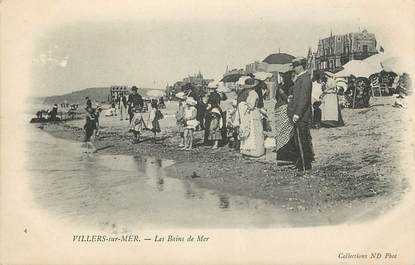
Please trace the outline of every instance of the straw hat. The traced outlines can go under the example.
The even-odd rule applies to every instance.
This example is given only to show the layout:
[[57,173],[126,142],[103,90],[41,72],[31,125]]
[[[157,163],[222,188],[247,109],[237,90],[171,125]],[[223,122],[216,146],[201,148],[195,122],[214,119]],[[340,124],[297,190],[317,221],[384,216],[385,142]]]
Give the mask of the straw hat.
[[216,89],[218,86],[218,82],[214,81],[213,81],[209,83],[208,86],[209,89]]
[[254,79],[250,77],[246,79],[245,82],[244,87],[247,88],[251,88],[257,86],[259,83],[259,81]]
[[254,73],[254,75],[255,79],[259,80],[264,81],[267,79],[272,77],[272,74],[267,72],[258,72]]
[[303,57],[298,57],[294,59],[291,64],[293,68],[294,67],[302,65],[305,66],[307,62],[307,59]]
[[251,78],[248,76],[241,76],[237,82],[236,83],[236,84],[241,85],[245,85],[245,80]]
[[337,87],[336,81],[332,78],[328,78],[326,83],[326,87],[329,89],[332,89]]
[[179,92],[174,96],[179,99],[184,100],[186,99],[186,96],[184,92]]
[[197,105],[197,102],[191,97],[187,97],[186,102],[187,105],[193,106]]

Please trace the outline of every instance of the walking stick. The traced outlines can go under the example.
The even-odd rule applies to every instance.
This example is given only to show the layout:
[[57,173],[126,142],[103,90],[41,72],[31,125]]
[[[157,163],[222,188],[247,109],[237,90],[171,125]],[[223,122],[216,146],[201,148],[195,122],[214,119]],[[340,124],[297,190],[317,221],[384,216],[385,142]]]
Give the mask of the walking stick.
[[296,129],[297,138],[299,145],[300,153],[302,162],[303,172],[305,172],[305,167],[304,156],[303,149],[300,137],[299,129],[297,125],[295,125]]
[[275,140],[275,147],[276,157],[275,155],[276,159],[276,166],[278,166],[278,142],[279,132],[278,130],[279,126],[278,128],[279,118],[279,112],[277,107],[276,111],[275,124],[275,135],[276,133]]
[[357,86],[355,86],[354,94],[353,99],[353,110],[355,107],[355,102],[356,94]]

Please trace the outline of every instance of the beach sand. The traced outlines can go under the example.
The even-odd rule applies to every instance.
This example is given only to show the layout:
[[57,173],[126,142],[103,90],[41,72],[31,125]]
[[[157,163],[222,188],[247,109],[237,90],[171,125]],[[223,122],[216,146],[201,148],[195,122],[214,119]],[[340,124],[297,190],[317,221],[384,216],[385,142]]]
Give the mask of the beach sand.
[[[166,169],[169,175],[176,178],[187,178],[200,187],[270,201],[279,205],[288,211],[327,216],[327,220],[333,224],[349,221],[363,221],[380,215],[398,203],[408,186],[400,160],[401,150],[405,144],[402,139],[402,134],[406,129],[403,120],[404,109],[392,108],[394,98],[390,97],[371,98],[371,107],[364,109],[343,109],[342,113],[345,123],[345,127],[315,129],[311,130],[316,157],[311,173],[303,174],[287,166],[278,165],[272,155],[257,159],[244,158],[237,152],[225,146],[216,150],[200,145],[203,141],[203,132],[195,132],[195,148],[190,151],[180,151],[178,147],[180,140],[175,124],[174,114],[177,107],[177,102],[167,102],[167,109],[162,110],[165,117],[161,122],[162,133],[157,136],[158,142],[154,145],[151,132],[144,132],[142,141],[137,144],[132,144],[132,134],[128,132],[128,120],[119,121],[119,117],[102,117],[100,134],[95,140],[95,145],[99,150],[96,154],[120,154],[137,156],[142,155],[174,160],[175,164]],[[53,124],[44,125],[45,131],[57,137],[79,141],[83,140],[83,119]],[[266,107],[273,118],[273,101],[266,101]],[[199,176],[192,179],[192,175]]]

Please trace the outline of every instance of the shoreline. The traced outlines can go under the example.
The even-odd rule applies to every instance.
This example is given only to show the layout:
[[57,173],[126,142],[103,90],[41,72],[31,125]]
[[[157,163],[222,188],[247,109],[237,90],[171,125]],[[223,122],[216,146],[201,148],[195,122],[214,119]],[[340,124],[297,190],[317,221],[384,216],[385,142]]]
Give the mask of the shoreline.
[[[131,134],[127,132],[128,128],[120,128],[115,126],[103,127],[94,143],[98,150],[97,154],[112,155],[149,156],[161,159],[175,160],[174,164],[165,169],[170,177],[189,180],[202,188],[269,201],[277,207],[307,216],[318,215],[331,224],[342,223],[346,221],[361,221],[368,220],[386,211],[398,202],[407,188],[407,180],[400,177],[402,171],[399,167],[399,158],[394,151],[399,149],[399,144],[394,137],[399,139],[399,126],[384,128],[378,114],[388,114],[387,119],[398,121],[402,115],[399,111],[385,104],[365,109],[343,110],[346,126],[339,128],[312,130],[313,142],[316,150],[317,160],[309,174],[303,175],[286,166],[276,165],[275,161],[263,159],[245,159],[237,152],[225,146],[214,151],[208,147],[200,146],[203,131],[195,133],[195,148],[190,151],[178,151],[179,139],[174,127],[162,128],[162,133],[157,144],[153,143],[150,133],[144,133],[144,141],[137,144],[131,144]],[[56,137],[82,142],[83,130],[70,122],[63,122],[59,124],[45,124],[44,131]],[[194,173],[200,177],[194,178],[189,177]],[[377,146],[373,143],[382,143],[382,146]],[[386,133],[378,133],[383,129]],[[361,137],[355,137],[356,133]]]

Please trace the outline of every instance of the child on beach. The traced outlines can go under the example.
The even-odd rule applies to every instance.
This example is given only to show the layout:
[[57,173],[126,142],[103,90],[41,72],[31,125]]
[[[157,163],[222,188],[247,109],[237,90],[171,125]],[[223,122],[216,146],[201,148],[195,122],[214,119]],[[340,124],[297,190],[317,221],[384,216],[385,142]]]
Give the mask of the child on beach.
[[84,142],[86,143],[87,153],[91,152],[92,153],[96,151],[96,149],[92,142],[93,140],[94,132],[96,129],[96,116],[95,111],[92,107],[88,106],[86,109],[87,113],[86,114],[86,122],[84,126],[85,133],[85,137]]
[[139,138],[142,131],[145,126],[141,111],[140,112],[139,108],[134,108],[134,115],[130,124],[130,132],[133,132],[133,141],[131,141],[135,144],[139,142]]
[[197,116],[197,111],[196,107],[197,103],[192,97],[188,97],[186,100],[186,106],[184,110],[184,119],[185,123],[184,134],[184,147],[180,150],[191,150],[193,145],[193,133],[196,128],[199,124],[199,123],[196,118]]
[[238,135],[239,127],[239,114],[237,111],[237,102],[236,100],[232,100],[232,109],[227,112],[228,115],[227,120],[228,135],[229,147],[234,149],[239,150],[239,133]]
[[156,143],[156,135],[157,133],[161,132],[159,121],[159,120],[163,119],[163,115],[159,109],[158,110],[158,106],[157,101],[152,101],[151,104],[151,109],[149,117],[149,124],[151,121],[151,130],[154,134],[154,143]]
[[214,144],[211,149],[217,149],[218,147],[219,140],[222,140],[222,131],[223,123],[222,112],[219,106],[217,105],[213,105],[211,109],[209,114],[210,116],[209,137],[208,138],[209,140],[214,142]]
[[176,124],[178,128],[179,134],[180,132],[181,141],[179,145],[179,149],[180,148],[184,147],[184,132],[185,124],[184,117],[185,101],[185,97],[183,92],[183,96],[179,94],[175,96],[179,99],[179,103],[178,110],[176,113]]
[[95,136],[99,136],[100,122],[100,115],[102,111],[102,106],[99,104],[98,103],[96,110],[96,129]]

